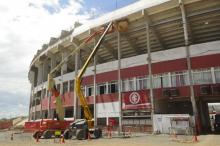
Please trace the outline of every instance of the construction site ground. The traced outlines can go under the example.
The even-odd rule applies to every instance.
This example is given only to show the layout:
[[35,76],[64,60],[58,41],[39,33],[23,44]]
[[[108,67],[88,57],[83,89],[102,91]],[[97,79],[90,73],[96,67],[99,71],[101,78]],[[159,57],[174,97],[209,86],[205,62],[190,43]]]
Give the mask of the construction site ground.
[[[56,146],[60,145],[73,146],[136,146],[140,145],[145,146],[195,146],[219,146],[220,140],[220,136],[212,134],[208,135],[202,135],[198,136],[198,142],[195,142],[191,141],[191,137],[180,136],[178,135],[177,137],[168,135],[160,134],[161,135],[142,134],[138,134],[130,136],[132,137],[126,138],[118,137],[108,138],[106,137],[98,139],[82,140],[65,140],[65,143],[60,143],[60,139],[39,139],[39,142],[32,138],[32,134],[30,133],[24,133],[17,131],[3,131],[5,132],[0,132],[0,146],[47,146],[52,145]],[[13,132],[13,141],[11,138]]]

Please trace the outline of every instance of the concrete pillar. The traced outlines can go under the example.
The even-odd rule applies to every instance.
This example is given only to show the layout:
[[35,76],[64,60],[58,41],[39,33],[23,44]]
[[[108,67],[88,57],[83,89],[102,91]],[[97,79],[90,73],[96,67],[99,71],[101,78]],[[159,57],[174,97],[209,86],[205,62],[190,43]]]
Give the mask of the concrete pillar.
[[[93,94],[94,102],[94,126],[97,127],[97,108],[96,103],[97,103],[96,99],[97,101],[96,96],[96,54],[94,57],[94,68],[93,81],[94,95]],[[94,40],[94,47],[96,43]],[[107,88],[108,90],[108,87]]]
[[40,85],[42,83],[43,79],[43,64],[41,63],[36,63],[35,65],[37,68],[38,73],[36,74],[38,75],[37,80],[37,85]]
[[[153,86],[154,86],[153,83],[152,67],[151,64],[152,59],[151,58],[151,54],[150,39],[150,33],[149,22],[146,21],[146,29],[147,45],[147,56],[148,54],[147,58],[148,68],[148,72],[150,83],[150,93],[151,109],[151,117],[152,125],[152,129],[154,129],[154,123],[153,119],[155,118],[153,118],[155,110],[154,112],[154,101]],[[152,132],[154,132],[153,130]]]
[[169,71],[168,75],[169,85],[169,87],[172,87],[172,83],[171,74]]
[[[55,55],[51,54],[53,53],[49,53],[47,54],[48,56],[51,60],[50,63],[50,67],[51,65],[50,72],[56,65],[56,59]],[[50,108],[51,98],[51,93],[49,93],[48,98],[48,110],[47,108],[48,112],[48,118],[52,118],[53,114],[53,112],[51,112],[51,106]]]
[[120,135],[122,132],[122,118],[123,120],[122,113],[122,103],[121,88],[121,49],[120,38],[120,34],[121,33],[117,32],[117,36],[118,50],[118,90],[119,106],[119,129],[118,134]]
[[195,122],[195,130],[194,131],[194,132],[198,132],[198,129],[196,129],[197,128],[200,128],[196,126],[198,126],[198,120],[199,120],[196,102],[194,93],[193,82],[192,72],[191,65],[190,51],[189,46],[190,44],[189,43],[188,30],[187,21],[184,5],[185,4],[181,1],[183,0],[179,0],[179,4],[182,16],[182,20],[183,26],[184,36],[185,46],[186,54],[187,66],[189,74],[189,79],[190,93],[190,97],[192,105],[193,110],[193,114],[195,118],[194,122]]
[[214,67],[211,67],[211,71],[212,81],[213,84],[216,84],[216,80],[215,75]]
[[43,82],[47,81],[47,76],[49,72],[48,64],[49,64],[48,60],[46,58],[45,61],[43,63]]
[[[63,95],[64,94],[63,91],[63,75],[67,73],[67,62],[63,62],[65,63],[61,66],[61,81],[62,79],[60,86],[60,94]],[[62,55],[62,60],[60,61],[64,61],[64,60],[68,55],[68,51],[67,50],[63,50]]]
[[[76,89],[75,85],[74,84],[74,101],[73,99],[74,103],[74,115],[73,115],[75,120],[76,119],[78,118],[78,98],[76,92],[75,88]],[[77,78],[79,65],[79,53],[76,53],[75,56],[75,80]]]
[[32,83],[31,88],[30,97],[29,108],[29,112],[28,121],[30,121],[32,116],[32,109],[33,95],[33,88],[34,88]]
[[35,104],[34,105],[34,122],[36,119],[36,96],[34,94],[33,98],[34,96],[34,100],[33,100]]

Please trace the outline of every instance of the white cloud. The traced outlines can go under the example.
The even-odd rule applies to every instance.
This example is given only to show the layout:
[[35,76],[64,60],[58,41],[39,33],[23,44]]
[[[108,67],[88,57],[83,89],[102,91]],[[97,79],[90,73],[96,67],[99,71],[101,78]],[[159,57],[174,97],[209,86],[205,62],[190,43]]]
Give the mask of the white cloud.
[[[20,114],[24,112],[27,114],[28,104],[29,99],[30,87],[27,77],[29,65],[34,55],[41,46],[45,43],[49,42],[50,37],[55,37],[60,34],[61,30],[70,28],[70,26],[74,24],[75,21],[85,22],[89,17],[88,13],[79,14],[79,12],[82,8],[83,0],[69,0],[68,5],[62,6],[59,4],[59,0],[21,0],[17,1],[13,0],[8,0],[6,1],[0,1],[0,33],[1,31],[0,40],[0,84],[1,104],[4,104],[6,106],[0,106],[0,117],[5,116],[9,117],[8,112]],[[9,101],[18,101],[19,104],[12,104],[8,101],[8,98],[11,98]],[[21,112],[16,112],[16,108],[21,109]],[[26,107],[20,106],[25,105]]]

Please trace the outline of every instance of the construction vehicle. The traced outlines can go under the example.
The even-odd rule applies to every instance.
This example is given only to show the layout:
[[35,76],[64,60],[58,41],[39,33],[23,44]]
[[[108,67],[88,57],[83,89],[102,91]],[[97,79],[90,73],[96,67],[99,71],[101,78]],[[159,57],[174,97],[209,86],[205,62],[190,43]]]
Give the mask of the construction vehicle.
[[[104,37],[107,33],[111,33],[108,31],[112,26],[112,21],[105,30],[103,29],[99,31],[97,31],[91,35],[81,44],[73,51],[59,64],[52,70],[50,72],[48,75],[48,89],[52,94],[52,96],[55,96],[56,113],[55,115],[57,119],[58,120],[50,119],[42,119],[40,123],[40,129],[33,134],[33,137],[36,139],[41,137],[46,138],[50,138],[55,135],[55,131],[60,131],[64,136],[67,140],[68,139],[75,135],[77,139],[87,139],[89,134],[93,134],[95,139],[101,137],[102,133],[101,129],[97,128],[94,127],[94,120],[90,110],[88,106],[88,104],[81,90],[81,79],[92,58],[93,58],[99,47]],[[88,43],[91,39],[100,34],[102,34],[98,42],[89,56],[77,77],[75,81],[76,93],[79,99],[84,112],[84,119],[75,119],[74,122],[66,121],[64,119],[64,109],[62,106],[62,102],[59,91],[56,88],[55,82],[53,78],[53,73],[59,69],[67,60],[82,48],[84,47],[86,43]]]
[[81,105],[83,109],[84,115],[84,119],[78,119],[71,123],[69,127],[64,133],[64,138],[69,139],[74,135],[76,136],[76,139],[83,140],[81,139],[86,139],[89,137],[98,138],[102,136],[102,131],[101,129],[94,126],[94,120],[92,114],[90,110],[87,102],[81,89],[81,83],[82,77],[86,70],[90,62],[95,55],[98,50],[100,45],[108,31],[112,25],[112,21],[107,27],[103,33],[99,40],[95,46],[93,50],[84,64],[82,68],[77,76],[75,80],[75,87],[76,93],[78,97],[80,100]]

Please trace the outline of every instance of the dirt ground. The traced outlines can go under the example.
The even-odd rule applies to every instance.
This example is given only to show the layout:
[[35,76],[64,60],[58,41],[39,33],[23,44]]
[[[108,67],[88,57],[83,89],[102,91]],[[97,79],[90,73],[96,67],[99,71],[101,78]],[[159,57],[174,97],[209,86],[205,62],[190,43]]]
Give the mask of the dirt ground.
[[199,142],[193,142],[191,141],[192,137],[178,136],[177,137],[177,138],[169,136],[170,135],[154,135],[146,134],[134,135],[129,138],[121,138],[117,137],[109,139],[110,138],[105,138],[86,140],[65,140],[65,143],[60,143],[60,139],[50,139],[48,140],[44,139],[40,139],[38,143],[32,138],[31,134],[27,133],[23,133],[15,132],[14,137],[13,135],[13,140],[11,140],[11,131],[7,132],[0,132],[0,146],[47,146],[52,145],[56,146],[60,145],[73,146],[135,146],[139,145],[146,146],[219,146],[220,140],[220,135],[202,135],[198,137]]

